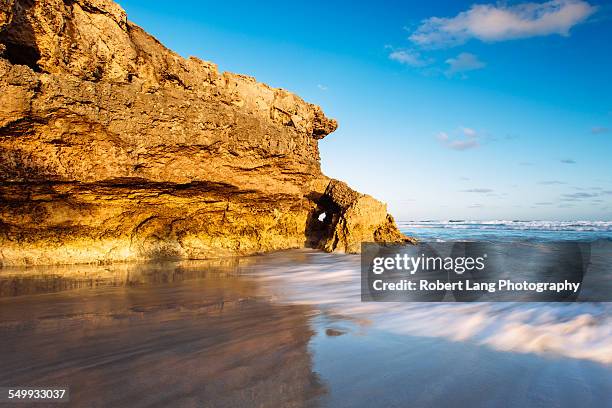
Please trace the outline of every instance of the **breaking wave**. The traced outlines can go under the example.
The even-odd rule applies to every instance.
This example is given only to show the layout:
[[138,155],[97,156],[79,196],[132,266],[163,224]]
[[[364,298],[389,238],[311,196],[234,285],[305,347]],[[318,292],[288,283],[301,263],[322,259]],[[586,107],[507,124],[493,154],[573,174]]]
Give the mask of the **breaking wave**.
[[424,221],[401,221],[397,223],[402,232],[416,237],[422,240],[444,241],[461,240],[502,241],[515,241],[519,240],[530,241],[557,241],[566,240],[581,241],[612,240],[612,222],[608,221],[539,221],[505,220],[475,221],[467,220],[428,220]]
[[579,359],[586,359],[605,364],[612,364],[612,320],[611,316],[612,306],[608,303],[377,303],[361,303],[360,298],[360,257],[353,255],[326,254],[314,251],[303,250],[273,254],[260,264],[256,263],[247,269],[263,284],[265,291],[281,302],[312,305],[323,313],[345,316],[368,326],[399,334],[432,337],[441,337],[455,341],[467,341],[490,347],[496,350],[553,355]]
[[428,220],[426,221],[408,221],[398,222],[399,228],[434,228],[457,229],[505,230],[544,231],[578,231],[601,232],[612,232],[612,221],[539,221],[501,220],[479,221],[457,220],[440,220],[436,221]]

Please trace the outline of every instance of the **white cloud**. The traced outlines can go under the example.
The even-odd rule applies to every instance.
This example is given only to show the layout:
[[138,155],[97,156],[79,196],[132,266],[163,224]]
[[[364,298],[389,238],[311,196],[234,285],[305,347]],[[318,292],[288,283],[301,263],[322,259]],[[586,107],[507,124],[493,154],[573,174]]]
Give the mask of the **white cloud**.
[[448,147],[454,150],[458,150],[461,151],[470,149],[475,148],[480,146],[479,142],[476,140],[454,140],[447,144]]
[[546,181],[541,181],[537,184],[544,185],[562,185],[567,184],[566,182],[555,180],[544,180]]
[[323,91],[327,91],[328,89],[328,87],[324,85],[320,84],[319,85],[318,83],[317,88]]
[[408,65],[414,67],[422,67],[430,64],[434,61],[430,58],[423,58],[420,53],[412,50],[393,50],[389,55],[390,59],[405,65]]
[[459,73],[463,73],[479,69],[484,68],[486,64],[478,59],[476,55],[469,53],[463,52],[453,58],[450,58],[445,61],[449,66],[445,73],[448,75],[453,75]]
[[462,192],[473,193],[492,193],[493,191],[492,189],[486,188],[472,188],[474,189],[461,190]]
[[479,147],[480,145],[477,132],[470,128],[462,127],[460,129],[463,134],[463,137],[452,139],[449,136],[446,132],[439,132],[436,137],[441,144],[449,149],[461,151]]
[[475,137],[476,135],[476,131],[473,129],[465,127],[461,127],[461,129],[464,134],[465,135],[471,137]]
[[449,139],[449,137],[447,133],[445,132],[439,132],[437,139],[442,142],[447,142]]
[[569,35],[570,29],[585,20],[595,12],[597,8],[582,0],[553,0],[542,3],[525,3],[509,6],[503,4],[493,5],[473,5],[470,9],[450,18],[431,17],[423,21],[413,34],[409,37],[412,42],[424,47],[444,47],[462,44],[473,38],[489,42],[556,34],[564,36]]

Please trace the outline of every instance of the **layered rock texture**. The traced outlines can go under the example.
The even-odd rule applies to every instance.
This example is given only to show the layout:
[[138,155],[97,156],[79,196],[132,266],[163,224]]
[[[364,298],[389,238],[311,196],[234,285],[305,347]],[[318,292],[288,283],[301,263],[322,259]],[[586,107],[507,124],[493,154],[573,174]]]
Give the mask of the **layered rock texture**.
[[127,19],[124,11],[110,0],[0,0],[0,265],[50,264],[169,258],[206,258],[307,246],[333,251],[359,252],[360,241],[405,241],[382,203],[320,173],[318,142],[338,126],[317,107],[282,89],[274,89],[247,76],[219,72],[214,64],[194,58],[183,59]]

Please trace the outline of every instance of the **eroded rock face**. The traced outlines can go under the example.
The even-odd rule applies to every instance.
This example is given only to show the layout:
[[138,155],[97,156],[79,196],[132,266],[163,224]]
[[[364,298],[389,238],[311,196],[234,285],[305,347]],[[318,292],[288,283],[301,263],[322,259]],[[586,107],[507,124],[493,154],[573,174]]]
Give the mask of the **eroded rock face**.
[[360,252],[362,242],[414,242],[411,238],[406,237],[397,229],[392,216],[387,213],[387,209],[385,204],[368,195],[361,194],[348,187],[346,183],[336,180],[331,180],[318,203],[320,212],[326,214],[319,228],[319,233],[313,243],[320,248],[330,252],[337,250],[350,253],[356,253]]
[[[358,251],[360,240],[403,239],[382,203],[330,180],[320,172],[318,141],[337,128],[336,121],[326,118],[320,108],[285,90],[271,88],[247,76],[218,72],[216,65],[195,58],[183,59],[126,19],[125,11],[110,0],[0,0],[0,264],[68,263],[147,259],[158,257],[205,258],[311,245],[328,250]],[[323,207],[331,214],[327,221],[320,224],[317,218]]]

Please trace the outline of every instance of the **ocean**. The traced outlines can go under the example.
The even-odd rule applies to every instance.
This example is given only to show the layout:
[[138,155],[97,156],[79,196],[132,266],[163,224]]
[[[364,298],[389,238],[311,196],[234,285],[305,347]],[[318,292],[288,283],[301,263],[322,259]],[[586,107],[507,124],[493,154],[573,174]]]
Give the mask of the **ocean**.
[[591,242],[599,240],[612,240],[612,222],[608,221],[541,221],[499,220],[481,221],[459,220],[427,220],[423,221],[398,221],[398,226],[404,233],[418,238],[425,241],[456,240],[501,241],[538,241],[542,242],[561,241],[582,241]]
[[[106,406],[220,406],[369,407],[373,406],[568,407],[608,407],[612,390],[612,306],[608,303],[390,303],[360,302],[360,256],[298,249],[222,260],[17,268],[0,268],[0,383],[15,386],[70,385],[71,406],[95,406],[98,400]],[[606,242],[612,237],[611,223],[421,221],[399,223],[404,232],[424,240],[578,240],[597,243]],[[605,255],[594,262],[609,262]]]

